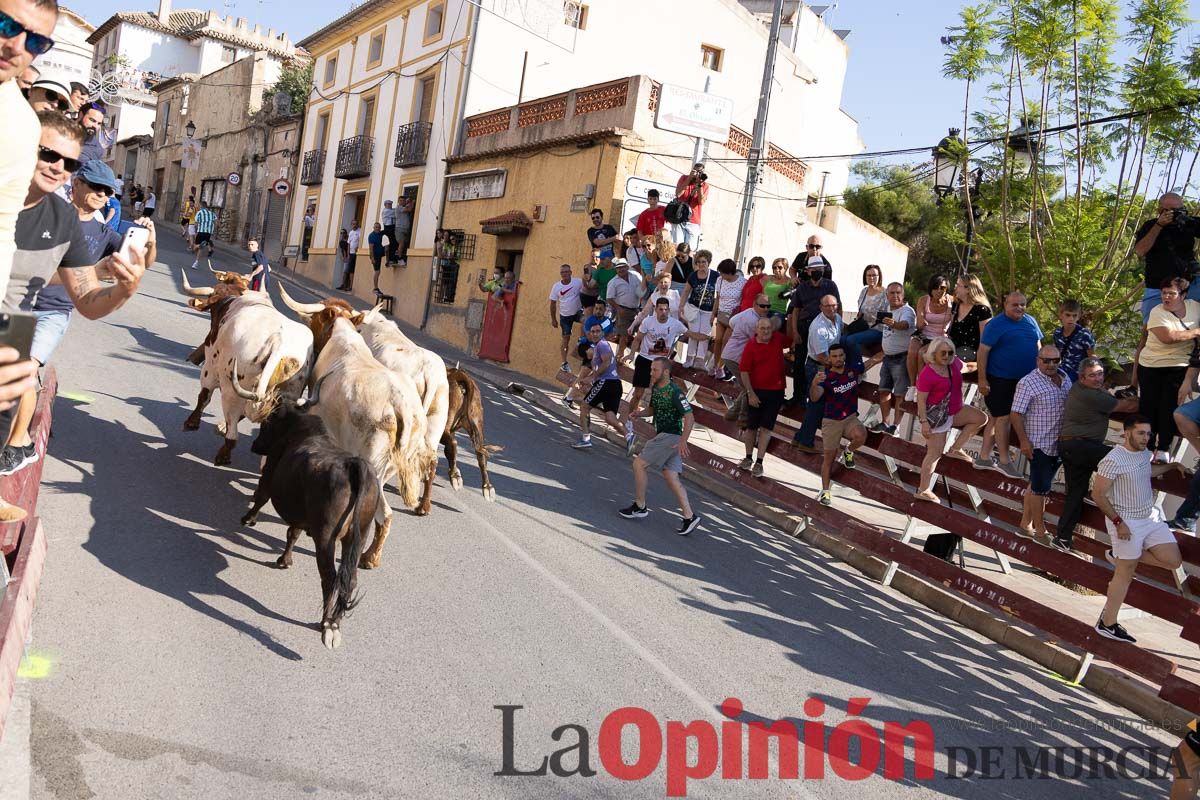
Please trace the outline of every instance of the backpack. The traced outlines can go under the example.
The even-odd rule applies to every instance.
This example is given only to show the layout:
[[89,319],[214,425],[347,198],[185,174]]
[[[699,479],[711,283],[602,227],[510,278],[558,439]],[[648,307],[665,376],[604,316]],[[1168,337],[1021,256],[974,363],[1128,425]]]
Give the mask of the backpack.
[[677,199],[672,199],[666,206],[664,212],[664,217],[667,222],[674,224],[685,224],[690,221],[691,212],[690,207],[687,203]]

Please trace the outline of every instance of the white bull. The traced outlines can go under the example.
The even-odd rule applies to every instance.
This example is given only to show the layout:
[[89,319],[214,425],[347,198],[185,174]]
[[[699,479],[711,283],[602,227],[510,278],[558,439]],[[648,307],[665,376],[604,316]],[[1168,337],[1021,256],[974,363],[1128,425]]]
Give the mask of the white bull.
[[336,444],[370,463],[380,481],[380,500],[376,514],[376,533],[372,543],[359,562],[367,570],[378,566],[393,514],[383,494],[383,485],[394,478],[404,503],[410,508],[416,508],[425,476],[437,465],[437,451],[427,443],[425,409],[412,379],[380,365],[350,321],[353,311],[343,302],[301,304],[291,299],[281,284],[280,291],[286,304],[308,321],[314,336],[316,359],[309,379],[312,408],[323,420]]
[[[217,429],[226,439],[213,461],[217,465],[228,464],[238,436],[237,425],[243,417],[257,423],[265,418],[281,399],[298,399],[306,385],[313,352],[313,336],[307,327],[289,319],[275,309],[266,293],[247,291],[239,297],[222,298],[208,308],[213,317],[214,334],[204,346],[204,360],[201,371],[201,388],[196,407],[184,425],[184,430],[196,430],[214,389],[221,388],[223,424]],[[235,363],[241,374],[234,379]],[[242,385],[254,385],[254,390],[245,390]]]
[[[395,373],[411,378],[420,397],[426,420],[425,436],[428,449],[436,454],[438,445],[447,432],[450,387],[445,363],[436,353],[420,347],[407,338],[394,323],[386,318],[377,309],[373,309],[352,319],[358,323],[358,330],[376,360]],[[429,514],[431,506],[432,486],[436,471],[436,458],[426,478],[420,503],[415,512],[419,515]],[[462,486],[462,475],[455,470],[450,479],[455,491]]]

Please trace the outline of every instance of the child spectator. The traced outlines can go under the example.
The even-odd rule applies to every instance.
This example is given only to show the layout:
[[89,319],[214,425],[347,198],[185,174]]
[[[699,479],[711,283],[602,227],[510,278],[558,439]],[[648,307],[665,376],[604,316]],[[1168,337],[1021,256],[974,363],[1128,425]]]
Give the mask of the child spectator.
[[1058,314],[1060,325],[1053,333],[1053,340],[1061,355],[1062,360],[1060,368],[1073,383],[1077,380],[1079,366],[1083,359],[1094,355],[1095,337],[1089,329],[1080,324],[1082,308],[1078,300],[1066,299],[1059,305]]

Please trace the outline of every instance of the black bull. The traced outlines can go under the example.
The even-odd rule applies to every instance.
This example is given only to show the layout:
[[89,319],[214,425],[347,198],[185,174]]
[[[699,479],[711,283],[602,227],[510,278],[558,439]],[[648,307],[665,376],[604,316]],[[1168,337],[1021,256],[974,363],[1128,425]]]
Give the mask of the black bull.
[[[285,400],[261,425],[251,451],[266,458],[250,511],[242,518],[242,523],[253,527],[258,512],[270,499],[277,513],[288,526],[286,549],[276,563],[283,569],[291,565],[293,547],[302,530],[314,539],[316,558],[322,584],[322,641],[328,649],[340,645],[340,623],[345,613],[354,607],[358,564],[363,549],[364,531],[369,529],[381,498],[377,479],[369,463],[339,448],[329,436],[322,419]],[[337,542],[342,541],[341,565],[335,568]]]

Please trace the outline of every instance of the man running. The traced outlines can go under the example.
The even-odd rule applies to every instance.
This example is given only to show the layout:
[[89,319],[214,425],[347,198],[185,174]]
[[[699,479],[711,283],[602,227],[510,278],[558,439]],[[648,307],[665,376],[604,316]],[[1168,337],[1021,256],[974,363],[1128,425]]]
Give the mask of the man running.
[[813,403],[824,401],[824,413],[821,431],[824,452],[821,473],[822,487],[817,500],[826,507],[832,504],[831,485],[831,474],[833,464],[843,438],[848,439],[849,445],[841,461],[848,470],[856,467],[854,452],[865,443],[867,432],[857,416],[859,374],[846,366],[845,348],[840,344],[832,344],[828,350],[829,367],[820,367],[810,386],[810,397]]
[[202,199],[200,203],[201,209],[195,213],[195,240],[192,249],[195,255],[191,269],[197,269],[201,254],[201,248],[207,248],[207,255],[208,265],[211,270],[211,262],[214,249],[212,238],[218,216],[210,209],[208,201]]
[[689,534],[699,526],[702,518],[691,509],[686,490],[682,484],[683,458],[688,455],[687,441],[691,433],[694,420],[691,407],[681,390],[670,381],[671,360],[665,357],[657,357],[651,365],[652,389],[647,409],[636,412],[638,416],[652,416],[657,435],[645,444],[640,454],[633,459],[635,498],[631,505],[618,511],[622,517],[629,519],[646,517],[649,513],[646,502],[647,469],[659,470],[675,496],[681,511],[681,521],[677,532],[680,536]]
[[593,408],[601,408],[606,422],[618,433],[624,433],[617,416],[623,393],[623,386],[618,374],[616,358],[610,343],[604,339],[603,326],[596,321],[588,330],[588,339],[592,346],[592,370],[595,376],[583,404],[580,408],[579,421],[582,434],[580,439],[571,446],[578,450],[592,447],[590,427],[590,413]]

